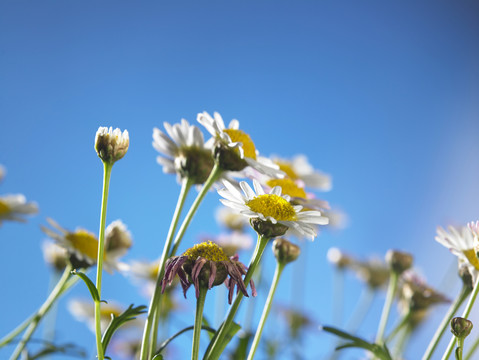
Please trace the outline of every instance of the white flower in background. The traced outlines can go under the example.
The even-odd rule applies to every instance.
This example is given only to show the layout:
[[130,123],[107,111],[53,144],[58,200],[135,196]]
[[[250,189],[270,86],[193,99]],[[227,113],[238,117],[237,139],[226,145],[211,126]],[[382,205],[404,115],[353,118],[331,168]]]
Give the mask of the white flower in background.
[[129,135],[127,130],[122,131],[118,128],[114,129],[111,127],[99,127],[96,134],[95,141],[95,148],[100,159],[105,162],[112,164],[123,157],[126,153],[129,147]]
[[[91,331],[95,332],[95,326],[94,303],[91,301],[75,299],[71,299],[68,304],[68,308],[70,312],[74,317],[78,321],[86,323]],[[111,320],[111,315],[118,316],[125,310],[121,306],[113,302],[109,301],[108,304],[103,302],[101,303],[100,312],[100,321],[102,334],[106,329]],[[131,320],[127,324],[131,325]]]
[[[269,194],[266,194],[260,184],[255,180],[253,180],[254,191],[246,182],[240,182],[240,186],[243,193],[232,184],[226,181],[223,182],[226,188],[217,191],[225,199],[219,199],[223,204],[238,211],[242,214],[252,219],[258,219],[261,223],[280,224],[284,226],[288,229],[292,229],[303,236],[308,236],[313,240],[316,235],[315,225],[326,225],[329,221],[318,211],[300,211],[304,208],[299,205],[293,205],[289,202],[291,197],[287,195],[281,195],[281,187],[277,186],[272,189]],[[272,236],[279,236],[276,233]]]
[[46,263],[52,266],[55,270],[59,271],[63,271],[67,265],[69,261],[69,254],[65,248],[51,241],[44,241],[42,245],[43,256]]
[[230,208],[226,207],[219,207],[216,212],[215,216],[217,223],[231,230],[241,232],[250,225],[248,219]]
[[174,124],[164,123],[166,134],[156,127],[153,131],[153,147],[161,154],[157,158],[157,162],[163,166],[163,171],[166,173],[178,174],[181,178],[186,177],[192,178],[196,184],[204,183],[213,168],[214,162],[211,151],[211,147],[204,142],[203,134],[197,126],[189,124],[187,120],[182,119],[180,123]]
[[303,186],[309,187],[324,191],[329,191],[332,187],[332,183],[331,176],[314,169],[312,165],[308,161],[307,157],[304,155],[298,155],[290,160],[279,158],[273,158],[273,162],[277,164],[282,171],[291,179],[300,183],[304,184]]
[[234,119],[230,122],[227,129],[220,114],[215,112],[213,118],[206,112],[198,114],[197,121],[203,125],[212,136],[215,143],[215,155],[219,161],[220,165],[223,170],[234,171],[240,171],[249,166],[264,174],[273,177],[280,177],[285,176],[283,172],[279,170],[279,167],[270,160],[264,157],[260,157],[254,143],[248,134],[239,129],[239,121]]
[[23,216],[26,215],[34,214],[38,212],[38,207],[36,203],[32,202],[27,202],[25,196],[22,194],[9,194],[0,197],[0,227],[2,222],[6,220],[22,222],[26,222]]
[[[238,251],[245,250],[249,250],[253,245],[254,241],[250,234],[234,231],[230,233],[222,233],[215,237],[209,237],[213,242],[220,246],[227,255],[228,256],[234,256]],[[207,241],[205,239],[201,241]],[[245,218],[244,216],[241,217]]]

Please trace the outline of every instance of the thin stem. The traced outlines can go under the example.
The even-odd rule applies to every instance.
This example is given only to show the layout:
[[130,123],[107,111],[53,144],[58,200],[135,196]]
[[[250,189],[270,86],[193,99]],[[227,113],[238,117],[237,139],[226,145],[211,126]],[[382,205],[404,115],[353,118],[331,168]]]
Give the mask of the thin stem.
[[[249,301],[245,313],[243,330],[248,333],[252,333],[252,324],[254,317],[255,311],[255,307],[258,301]],[[265,266],[264,260],[263,263],[259,263],[255,272],[253,276],[255,284],[256,289],[261,289],[263,285],[263,280],[264,278],[262,274],[263,270]]]
[[[477,296],[479,292],[479,276],[474,285],[473,291],[469,299],[467,304],[461,317],[466,319],[468,318],[474,304]],[[455,342],[455,336],[452,336],[452,338],[443,356],[442,360],[447,360],[451,354],[453,350]]]
[[31,320],[22,338],[11,356],[10,360],[14,360],[18,359],[37,327],[41,320],[49,310],[53,304],[63,292],[67,290],[74,283],[72,282],[70,286],[67,282],[71,275],[70,273],[72,269],[70,265],[65,268],[65,270],[60,279],[44,303],[39,309],[31,318]]
[[193,336],[192,353],[191,360],[197,360],[199,355],[200,335],[202,326],[203,312],[206,294],[208,289],[204,286],[200,286],[199,292],[199,296],[197,300],[195,320]]
[[397,272],[392,271],[389,283],[388,288],[387,294],[380,321],[378,331],[376,338],[376,344],[382,344],[385,331],[390,312],[394,299],[395,294],[397,289],[398,281],[399,276]]
[[[178,224],[181,213],[186,199],[193,182],[187,178],[183,179],[180,192],[168,233],[158,267],[158,274],[153,295],[150,302],[149,312],[145,324],[143,335],[140,358],[143,359],[148,359],[149,354],[153,354],[154,348],[156,345],[157,334],[158,320],[157,312],[159,311],[161,299],[161,288],[160,284],[163,277],[165,264],[173,241],[173,236]],[[151,333],[152,329],[154,329],[152,335]]]
[[391,332],[386,338],[385,342],[389,343],[399,332],[402,328],[408,324],[410,320],[412,315],[411,311],[410,311],[404,316],[403,316],[401,320],[398,324]]
[[[100,222],[99,237],[97,261],[97,266],[96,287],[100,300],[101,298],[102,274],[104,252],[105,232],[106,221],[107,205],[111,172],[114,163],[105,162],[104,163],[103,189]],[[97,300],[95,303],[95,328],[97,351],[98,360],[104,360],[104,352],[101,340],[102,335],[101,332],[101,313],[100,308],[101,302]]]
[[[240,304],[243,298],[243,292],[238,292],[225,320],[220,327],[210,342],[210,344],[204,356],[204,359],[215,360],[219,358],[221,350],[221,345],[225,338],[237,312]],[[247,286],[257,266],[261,259],[267,244],[270,239],[259,235],[257,243],[249,267],[244,279],[245,286]]]
[[455,354],[456,356],[456,360],[462,360],[463,358],[463,354],[464,342],[465,338],[462,337],[457,339],[457,346]]
[[367,286],[362,291],[358,302],[353,314],[348,322],[346,327],[350,333],[356,333],[366,317],[370,310],[372,306],[375,294],[374,290],[371,287]]
[[248,356],[247,360],[251,360],[253,359],[259,343],[264,327],[265,323],[270,311],[274,295],[276,291],[279,280],[285,265],[284,263],[277,262],[277,264],[272,282],[260,321],[253,340]]
[[471,348],[469,350],[464,359],[465,360],[470,360],[479,346],[479,336],[475,341]]
[[333,322],[336,326],[341,327],[342,323],[344,303],[344,288],[345,272],[343,268],[337,267],[334,272],[333,291]]
[[452,318],[462,304],[470,293],[471,290],[467,287],[463,286],[460,292],[454,302],[450,306],[448,311],[445,315],[431,340],[425,353],[422,358],[422,360],[430,360],[446,329],[450,326],[450,322]]

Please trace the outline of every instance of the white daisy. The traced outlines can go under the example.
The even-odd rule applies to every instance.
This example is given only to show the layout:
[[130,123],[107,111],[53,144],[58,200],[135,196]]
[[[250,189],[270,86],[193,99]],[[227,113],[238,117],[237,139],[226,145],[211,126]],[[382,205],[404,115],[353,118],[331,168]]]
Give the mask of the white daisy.
[[[280,177],[285,176],[283,172],[279,170],[279,167],[267,158],[259,156],[254,143],[248,134],[239,129],[239,121],[234,119],[230,122],[227,129],[220,114],[215,112],[213,118],[206,112],[198,114],[197,121],[202,124],[213,137],[214,145],[219,145],[224,147],[228,150],[233,150],[233,152],[229,151],[223,164],[224,170],[237,171],[243,170],[247,165],[264,174],[274,177]],[[233,153],[236,153],[239,161],[235,161],[232,158]]]
[[322,216],[319,211],[300,211],[304,208],[299,205],[291,205],[289,195],[281,195],[281,187],[277,186],[271,189],[270,193],[266,194],[257,180],[253,180],[254,190],[244,181],[239,184],[243,193],[236,187],[232,184],[226,181],[223,182],[226,188],[217,191],[224,199],[220,200],[223,204],[236,210],[250,218],[256,218],[264,222],[283,225],[290,229],[294,230],[303,236],[308,236],[313,240],[316,235],[315,225],[327,225],[328,219]]
[[[212,241],[220,246],[228,256],[232,256],[242,250],[247,250],[251,248],[254,240],[250,234],[237,231],[233,231],[229,233],[222,233],[215,237],[209,237]],[[201,241],[206,241],[205,239]],[[241,216],[240,214],[237,215]],[[245,218],[244,216],[241,217]]]
[[[71,299],[68,304],[68,308],[70,312],[76,320],[86,323],[91,331],[95,332],[95,316],[94,303],[91,301],[75,299]],[[112,316],[119,316],[124,310],[121,306],[113,302],[109,301],[108,303],[101,302],[100,313],[100,322],[102,334],[106,329],[111,320]],[[130,321],[126,324],[132,325]],[[135,321],[138,325],[138,320]]]
[[99,157],[104,161],[109,163],[113,163],[122,158],[126,153],[129,147],[129,134],[127,130],[122,131],[118,128],[114,129],[111,127],[99,127],[96,134],[95,141],[95,148]]
[[64,270],[67,265],[69,257],[67,250],[63,247],[54,242],[50,241],[44,241],[42,245],[43,256],[46,263],[50,265],[58,271]]
[[157,162],[163,166],[164,173],[178,173],[180,177],[191,176],[197,178],[196,184],[204,182],[210,173],[214,163],[209,145],[205,144],[203,134],[197,126],[189,124],[187,120],[182,119],[180,123],[174,124],[164,123],[166,134],[157,128],[153,129],[153,147],[162,154],[157,157]]
[[21,222],[26,222],[22,215],[34,214],[38,212],[38,207],[36,203],[32,202],[27,203],[25,196],[21,194],[11,194],[0,197],[0,226],[4,220],[16,221]]
[[273,160],[286,175],[293,180],[304,184],[305,186],[325,191],[329,191],[332,186],[331,176],[323,173],[313,168],[305,155],[297,155],[292,160],[288,160],[280,158],[274,158]]

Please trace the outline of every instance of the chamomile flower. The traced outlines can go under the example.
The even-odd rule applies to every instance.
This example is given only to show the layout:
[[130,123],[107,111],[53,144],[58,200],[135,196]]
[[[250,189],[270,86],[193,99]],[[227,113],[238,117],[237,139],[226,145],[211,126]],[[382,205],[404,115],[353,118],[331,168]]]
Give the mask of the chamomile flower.
[[[291,196],[281,194],[281,187],[277,186],[271,189],[270,193],[266,194],[260,184],[255,180],[253,180],[254,190],[244,181],[239,184],[243,193],[236,187],[232,184],[226,181],[222,182],[226,188],[218,190],[219,195],[225,199],[219,199],[224,205],[234,209],[249,218],[255,223],[255,230],[264,236],[273,237],[283,235],[287,229],[292,229],[303,236],[310,237],[313,241],[316,234],[315,225],[326,225],[329,220],[318,211],[302,211],[303,207],[300,205],[294,205],[290,203]],[[283,226],[282,234],[280,229],[270,229],[270,225],[274,226],[278,224]]]
[[111,127],[99,127],[96,134],[95,141],[95,148],[100,159],[105,162],[112,164],[124,157],[129,147],[129,135],[127,130],[122,131],[118,128],[114,129]]
[[67,265],[69,261],[69,254],[65,248],[51,241],[45,241],[42,245],[42,249],[45,262],[53,267],[55,270],[60,271],[64,270]]
[[164,121],[164,126],[166,134],[157,128],[153,129],[153,147],[161,154],[157,158],[157,162],[163,166],[163,171],[166,173],[178,174],[180,178],[190,178],[197,184],[204,183],[208,177],[214,165],[214,160],[211,153],[211,148],[205,144],[203,134],[197,126],[189,124],[187,120],[182,119],[180,123],[172,125]]
[[[200,287],[206,287],[210,289],[214,286],[224,283],[229,290],[228,299],[230,305],[234,293],[235,287],[247,297],[248,295],[243,279],[247,269],[244,264],[238,261],[238,256],[228,257],[220,247],[210,241],[195,245],[180,256],[174,256],[167,260],[165,267],[165,274],[162,283],[162,291],[164,291],[167,285],[171,284],[175,276],[178,275],[185,297],[188,289],[192,284],[194,285],[197,299],[199,297]],[[251,279],[252,296],[256,296],[256,290]]]
[[[54,231],[42,225],[41,230],[45,233],[68,251],[74,257],[69,259],[74,262],[74,267],[87,267],[96,263],[98,248],[98,239],[94,234],[84,229],[79,228],[73,232],[67,230],[62,227],[52,219],[47,219],[48,223],[58,231]],[[122,256],[131,246],[131,236],[126,227],[121,221],[117,220],[108,226],[105,233],[105,242],[104,265],[106,270],[111,272],[111,270],[121,268],[125,265],[118,262],[118,258]]]
[[27,202],[25,196],[21,194],[11,194],[0,197],[0,227],[2,222],[6,220],[22,222],[26,222],[23,216],[26,215],[34,214],[38,212],[38,207],[36,203],[32,202]]
[[259,155],[254,143],[249,135],[239,129],[239,121],[235,119],[230,122],[227,129],[220,114],[215,112],[212,118],[206,111],[198,114],[197,121],[202,124],[213,137],[215,157],[223,170],[234,171],[240,171],[249,166],[264,174],[274,177],[281,177],[285,174],[280,170],[278,166],[268,159]]

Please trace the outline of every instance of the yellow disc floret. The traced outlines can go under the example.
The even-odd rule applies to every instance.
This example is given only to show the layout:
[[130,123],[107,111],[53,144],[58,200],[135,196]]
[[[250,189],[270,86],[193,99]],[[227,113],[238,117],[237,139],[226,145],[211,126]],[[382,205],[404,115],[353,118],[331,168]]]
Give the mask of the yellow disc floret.
[[272,179],[267,181],[267,185],[270,187],[279,186],[281,186],[282,190],[282,194],[286,194],[292,197],[306,198],[306,194],[305,190],[297,185],[292,179],[288,178],[284,178],[282,179]]
[[8,214],[11,211],[9,206],[4,202],[0,200],[0,216]]
[[115,306],[108,304],[102,303],[100,313],[101,317],[106,318],[110,320],[111,319],[111,315],[114,315],[115,317],[119,317],[117,316],[121,315],[122,311],[121,309]]
[[470,264],[473,265],[476,270],[479,270],[479,260],[474,249],[467,249],[469,250],[464,250],[463,253],[466,257]]
[[296,220],[296,212],[292,205],[286,200],[282,197],[274,194],[267,194],[263,195],[260,195],[247,202],[246,204],[253,212],[260,213],[266,217],[271,217],[279,221],[292,221]]
[[91,259],[97,259],[98,241],[95,236],[88,232],[84,230],[80,230],[73,233],[69,233],[64,236],[69,242],[74,249],[80,253],[87,256]]
[[284,172],[287,176],[288,177],[294,180],[298,179],[299,177],[293,169],[293,168],[290,163],[283,161],[275,161],[275,163],[279,166],[280,170]]
[[256,151],[255,146],[249,135],[240,130],[230,129],[225,129],[224,132],[230,136],[232,142],[238,142],[242,143],[242,147],[244,152],[244,156],[250,158],[251,158],[256,160]]
[[185,252],[182,256],[187,256],[191,260],[195,260],[199,257],[212,261],[217,262],[224,261],[228,261],[229,259],[222,249],[216,244],[210,241],[207,241],[196,245]]

